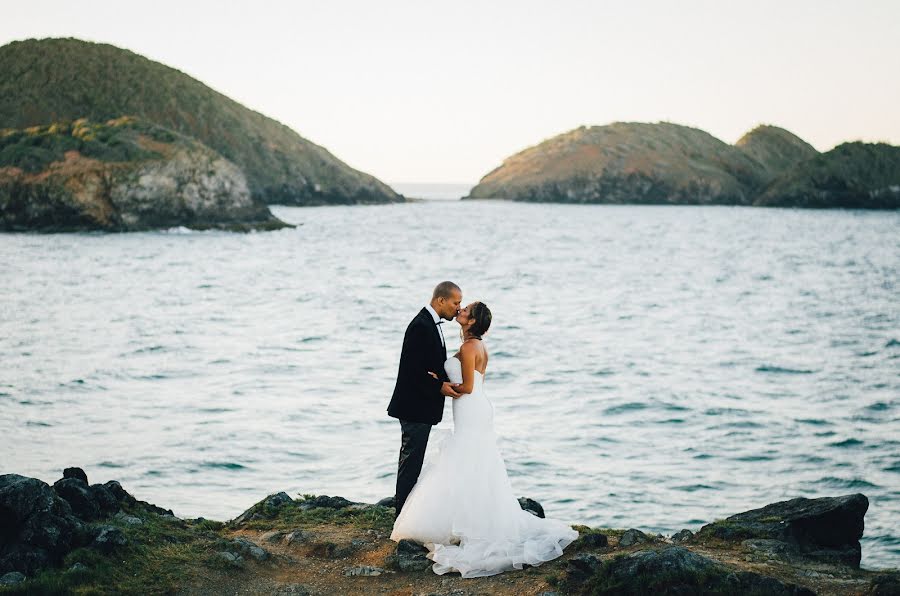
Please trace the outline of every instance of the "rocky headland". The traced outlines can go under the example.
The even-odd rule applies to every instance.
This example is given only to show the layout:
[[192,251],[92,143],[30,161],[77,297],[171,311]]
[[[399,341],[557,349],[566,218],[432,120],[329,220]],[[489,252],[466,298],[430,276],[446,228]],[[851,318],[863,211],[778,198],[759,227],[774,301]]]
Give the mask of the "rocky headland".
[[726,205],[790,207],[900,209],[900,148],[884,144],[846,143],[822,154],[794,134],[774,126],[758,126],[732,146],[699,129],[666,122],[652,123],[619,122],[604,126],[582,127],[552,138],[509,157],[503,164],[483,177],[466,198],[543,202],[628,204]]
[[82,119],[23,129],[0,129],[0,230],[57,232],[94,230],[113,231],[131,231],[182,226],[196,229],[257,230],[279,229],[289,225],[273,216],[266,205],[251,195],[247,180],[241,169],[218,153],[194,140],[154,124],[127,117],[101,123]]
[[[404,540],[397,544],[388,539],[394,518],[391,498],[375,504],[356,503],[340,497],[305,495],[294,498],[282,492],[268,496],[229,522],[177,518],[171,511],[135,498],[116,481],[92,485],[81,468],[68,468],[54,485],[15,474],[0,475],[0,593],[21,594],[95,593],[160,594],[373,594],[616,594],[900,594],[900,572],[860,570],[860,544],[868,502],[863,494],[784,501],[712,522],[695,532],[685,529],[671,536],[651,535],[635,529],[622,530],[574,526],[581,535],[558,560],[492,577],[463,580],[456,574],[438,576],[432,573],[423,546]],[[534,515],[544,516],[540,504],[524,497],[519,504]]]
[[20,129],[85,118],[98,123],[130,115],[190,137],[221,155],[242,170],[253,198],[267,204],[312,205],[398,202],[404,198],[372,176],[349,167],[324,148],[307,140],[288,127],[246,107],[180,71],[115,46],[69,38],[50,38],[16,41],[0,47],[0,128]]

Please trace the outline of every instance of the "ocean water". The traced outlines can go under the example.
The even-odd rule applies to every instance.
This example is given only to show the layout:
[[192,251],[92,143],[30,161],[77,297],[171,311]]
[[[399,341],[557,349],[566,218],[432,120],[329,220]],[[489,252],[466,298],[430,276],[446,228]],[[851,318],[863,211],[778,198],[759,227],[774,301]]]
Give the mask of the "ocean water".
[[[443,201],[382,206],[273,209],[297,229],[249,234],[177,230],[127,234],[0,234],[0,470],[56,481],[65,466],[83,466],[92,483],[116,479],[139,498],[172,508],[179,515],[229,519],[271,492],[330,494],[370,502],[392,494],[400,434],[398,423],[386,415],[405,327],[443,278],[459,282],[466,301],[484,300],[495,315],[486,341],[492,357],[485,381],[514,490],[543,502],[548,515],[578,523],[670,533],[783,499],[863,492],[869,499],[862,563],[868,567],[898,567],[900,557],[900,213],[713,207],[553,205]],[[437,435],[451,427],[449,402]],[[450,323],[446,330],[451,351],[459,342]]]

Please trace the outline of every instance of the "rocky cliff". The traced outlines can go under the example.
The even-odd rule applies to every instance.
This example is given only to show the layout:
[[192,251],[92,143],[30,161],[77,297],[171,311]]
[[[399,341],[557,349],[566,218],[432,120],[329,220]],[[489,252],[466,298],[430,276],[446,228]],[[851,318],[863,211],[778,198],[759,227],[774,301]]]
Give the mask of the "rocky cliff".
[[297,205],[376,203],[403,201],[402,197],[374,177],[350,168],[325,149],[305,139],[283,124],[249,109],[183,73],[129,51],[112,46],[69,38],[16,41],[0,48],[0,128],[24,128],[53,122],[83,118],[101,122],[127,115],[160,125],[196,139],[238,166],[245,174],[249,189],[254,198],[269,204],[278,203]]
[[[814,594],[896,594],[900,586],[900,574],[896,570],[870,571],[859,569],[859,542],[868,501],[863,494],[784,501],[709,524],[695,534],[685,529],[670,537],[644,533],[637,529],[620,530],[574,526],[581,536],[559,558],[542,565],[495,576],[463,580],[458,574],[435,575],[421,545],[405,540],[397,544],[388,539],[395,516],[389,498],[377,504],[356,503],[340,497],[304,495],[295,499],[283,492],[268,496],[229,522],[177,518],[171,511],[137,499],[115,481],[91,484],[82,468],[67,468],[53,485],[17,474],[0,475],[0,593],[240,594],[313,595],[325,594],[420,593],[440,595],[485,594],[513,595],[528,594],[751,594],[807,596]],[[520,499],[520,505],[541,518],[541,506],[531,499]]]
[[252,197],[246,177],[237,166],[214,151],[193,140],[155,125],[130,118],[121,118],[103,124],[80,120],[24,129],[7,129],[0,131],[0,230],[73,231],[88,230],[127,231],[183,226],[198,229],[214,228],[238,230],[282,228],[288,226],[273,216],[266,205]]
[[900,148],[882,144],[850,143],[823,154],[787,130],[771,126],[759,126],[745,135],[733,147],[700,130],[670,123],[616,123],[605,126],[583,127],[552,138],[508,158],[501,166],[484,176],[467,198],[490,198],[526,201],[577,203],[694,204],[899,209],[900,168],[896,156]]

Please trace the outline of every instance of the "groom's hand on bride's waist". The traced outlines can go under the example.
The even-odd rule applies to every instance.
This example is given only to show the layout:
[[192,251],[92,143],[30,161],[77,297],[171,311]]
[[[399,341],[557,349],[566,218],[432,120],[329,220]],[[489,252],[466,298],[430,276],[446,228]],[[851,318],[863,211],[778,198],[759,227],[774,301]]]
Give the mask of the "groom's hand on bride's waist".
[[447,397],[457,398],[462,396],[456,390],[459,386],[459,384],[455,384],[448,382],[443,382],[441,390],[441,394]]

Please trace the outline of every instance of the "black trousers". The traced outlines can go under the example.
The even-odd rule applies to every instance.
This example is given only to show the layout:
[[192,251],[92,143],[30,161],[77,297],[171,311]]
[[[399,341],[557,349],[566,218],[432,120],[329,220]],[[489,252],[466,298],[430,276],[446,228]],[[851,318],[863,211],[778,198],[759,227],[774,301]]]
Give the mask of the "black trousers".
[[401,446],[399,454],[398,471],[395,498],[395,509],[398,516],[409,494],[416,483],[422,468],[425,453],[432,424],[400,420],[402,434],[401,439]]

